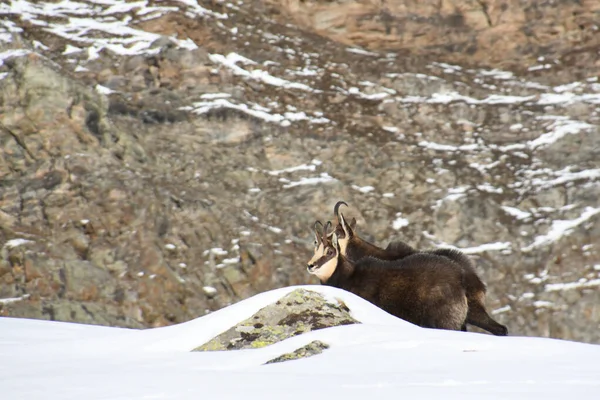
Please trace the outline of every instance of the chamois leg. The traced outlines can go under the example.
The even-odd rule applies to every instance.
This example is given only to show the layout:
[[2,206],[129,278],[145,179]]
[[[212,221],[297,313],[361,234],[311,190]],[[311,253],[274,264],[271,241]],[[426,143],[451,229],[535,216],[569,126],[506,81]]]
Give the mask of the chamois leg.
[[464,323],[461,328],[461,331],[466,332],[467,332],[467,328],[466,323]]
[[469,301],[469,309],[467,315],[467,323],[478,327],[498,336],[508,336],[508,330],[506,326],[500,324],[490,317],[481,303],[476,301]]

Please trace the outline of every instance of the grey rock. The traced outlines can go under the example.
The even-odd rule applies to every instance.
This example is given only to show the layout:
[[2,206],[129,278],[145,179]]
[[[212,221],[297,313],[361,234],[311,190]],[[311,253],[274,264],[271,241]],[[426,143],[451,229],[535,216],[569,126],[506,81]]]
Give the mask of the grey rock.
[[[273,304],[263,308],[251,317],[217,336],[193,351],[233,350],[264,347],[297,335],[312,331],[329,327],[359,323],[349,315],[349,311],[344,304],[331,304],[319,293],[302,289],[296,289]],[[300,349],[296,355],[282,355],[280,361],[314,354],[321,345],[315,344],[305,349]]]
[[291,353],[287,353],[268,361],[264,364],[269,364],[282,362],[294,360],[303,358],[307,358],[319,354],[321,354],[324,350],[329,348],[329,345],[323,342],[315,340]]

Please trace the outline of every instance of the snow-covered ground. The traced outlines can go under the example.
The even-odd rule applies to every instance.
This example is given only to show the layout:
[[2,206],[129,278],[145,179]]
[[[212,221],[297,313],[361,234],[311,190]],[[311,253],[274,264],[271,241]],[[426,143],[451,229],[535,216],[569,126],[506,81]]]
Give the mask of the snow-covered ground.
[[[344,301],[361,324],[326,329],[298,336],[265,348],[225,352],[189,352],[194,348],[258,311],[295,288],[291,287],[266,292],[190,322],[168,327],[144,330],[133,330],[34,320],[0,318],[0,386],[3,400],[53,399],[102,400],[169,399],[351,399],[380,398],[438,399],[442,398],[545,399],[562,398],[597,399],[600,392],[600,346],[551,339],[524,337],[495,337],[483,334],[422,329],[395,318],[353,295],[333,288],[307,285],[307,288]],[[264,365],[266,361],[302,346],[316,338],[332,346],[322,354],[307,359]]]

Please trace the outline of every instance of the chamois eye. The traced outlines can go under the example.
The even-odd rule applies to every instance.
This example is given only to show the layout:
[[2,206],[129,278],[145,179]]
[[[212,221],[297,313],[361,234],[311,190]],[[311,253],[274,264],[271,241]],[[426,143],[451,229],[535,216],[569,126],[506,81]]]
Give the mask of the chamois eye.
[[333,255],[334,251],[332,248],[328,248],[327,253],[327,255]]

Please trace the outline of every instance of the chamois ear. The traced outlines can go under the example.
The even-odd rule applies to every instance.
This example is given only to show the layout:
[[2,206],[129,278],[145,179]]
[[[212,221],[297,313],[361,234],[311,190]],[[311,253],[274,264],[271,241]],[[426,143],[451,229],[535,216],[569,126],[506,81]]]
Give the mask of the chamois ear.
[[339,244],[337,234],[334,232],[332,236],[332,244],[335,249],[338,254],[339,252]]
[[349,224],[349,225],[352,230],[356,230],[355,229],[357,223],[356,218],[353,217]]
[[343,230],[344,230],[345,236],[348,239],[350,239],[354,234],[353,228],[349,225],[347,224],[343,215],[344,214],[340,214],[340,224]]

